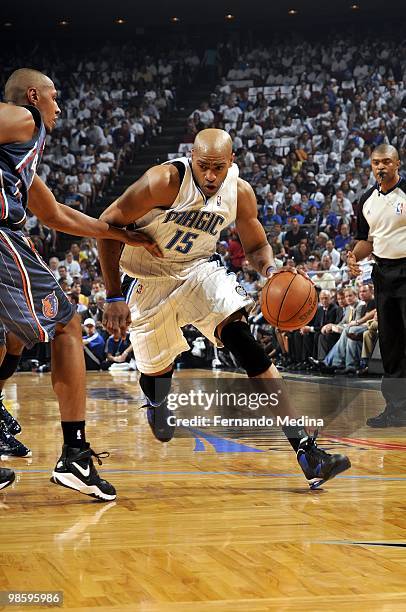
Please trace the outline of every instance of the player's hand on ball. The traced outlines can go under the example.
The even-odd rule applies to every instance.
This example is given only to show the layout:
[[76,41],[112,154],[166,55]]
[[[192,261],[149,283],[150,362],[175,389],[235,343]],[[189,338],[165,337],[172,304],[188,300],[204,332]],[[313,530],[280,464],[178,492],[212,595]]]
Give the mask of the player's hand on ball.
[[121,337],[125,337],[128,328],[131,322],[131,314],[127,303],[123,301],[118,301],[116,302],[107,303],[104,305],[103,318],[103,325],[110,334],[113,334],[119,332]]
[[135,247],[143,247],[155,257],[163,258],[163,254],[156,242],[152,240],[149,236],[141,231],[137,231],[125,230],[126,244]]
[[284,270],[282,269],[284,268],[278,268],[271,266],[270,265],[268,270],[269,270],[266,274],[266,278],[267,280],[274,276]]
[[361,273],[361,269],[357,262],[356,258],[353,252],[349,251],[348,250],[347,257],[347,262],[348,268],[352,276],[356,277],[360,275]]
[[283,267],[275,270],[266,276],[269,278],[275,274],[277,274],[286,271],[288,268],[292,273],[296,274],[299,274],[312,282],[313,286],[315,284],[314,283],[310,277],[308,275],[303,269],[294,267],[295,266],[290,267],[285,266]]

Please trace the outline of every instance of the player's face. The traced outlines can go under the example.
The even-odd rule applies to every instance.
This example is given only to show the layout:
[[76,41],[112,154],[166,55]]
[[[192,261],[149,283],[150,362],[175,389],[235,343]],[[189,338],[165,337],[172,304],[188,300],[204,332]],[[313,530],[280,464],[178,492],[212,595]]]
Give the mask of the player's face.
[[209,155],[196,152],[192,154],[192,166],[194,177],[205,196],[210,197],[216,193],[225,179],[228,171],[232,164],[233,156],[230,157],[225,154],[221,154]]
[[53,84],[50,86],[45,86],[38,91],[38,100],[36,105],[39,110],[47,132],[50,133],[55,128],[58,116],[61,112],[57,102],[57,92]]
[[383,181],[388,182],[394,179],[400,165],[400,161],[391,156],[386,155],[384,154],[380,155],[374,153],[371,158],[371,165],[374,176],[379,183]]

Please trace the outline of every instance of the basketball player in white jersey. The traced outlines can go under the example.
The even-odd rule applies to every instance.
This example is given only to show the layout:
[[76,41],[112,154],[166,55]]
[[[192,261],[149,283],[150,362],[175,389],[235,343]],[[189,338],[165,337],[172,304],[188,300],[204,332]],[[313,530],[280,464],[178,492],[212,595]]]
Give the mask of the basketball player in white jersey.
[[[222,229],[234,222],[250,265],[261,274],[268,277],[275,273],[273,254],[263,228],[257,218],[257,204],[253,188],[238,176],[238,166],[233,163],[232,142],[227,132],[217,129],[205,129],[196,136],[191,159],[181,158],[151,168],[104,212],[100,218],[113,225],[123,227],[133,223],[153,240],[159,249],[152,254],[144,249],[123,246],[118,242],[99,240],[99,252],[107,293],[104,323],[110,334],[120,330],[123,336],[129,326],[137,366],[141,373],[140,384],[148,401],[148,421],[155,436],[162,441],[169,441],[175,432],[167,423],[168,410],[165,401],[170,389],[174,361],[177,355],[189,348],[179,328],[191,323],[213,343],[224,346],[230,350],[250,377],[261,379],[279,378],[279,373],[259,343],[254,339],[247,324],[247,313],[253,305],[252,300],[238,284],[234,274],[230,274],[212,257]],[[341,455],[330,455],[318,448],[313,437],[309,436],[303,428],[290,426],[283,429],[296,454],[298,461],[311,487],[315,488],[351,466],[348,458]],[[278,409],[279,416],[297,417],[287,400]],[[120,267],[133,280],[123,292],[120,282]]]

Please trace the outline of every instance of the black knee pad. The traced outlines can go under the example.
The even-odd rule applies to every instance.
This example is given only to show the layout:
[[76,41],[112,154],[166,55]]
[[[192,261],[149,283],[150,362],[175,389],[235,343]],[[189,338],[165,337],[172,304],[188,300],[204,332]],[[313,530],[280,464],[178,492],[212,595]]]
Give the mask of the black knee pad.
[[151,376],[141,373],[139,381],[142,390],[152,406],[158,406],[162,404],[168,396],[171,386],[171,381],[173,373],[173,368],[171,371],[157,376]]
[[7,352],[0,366],[0,380],[6,380],[12,376],[15,372],[19,364],[21,355],[13,355]]
[[249,327],[245,322],[239,321],[234,321],[224,326],[221,332],[221,340],[225,347],[234,355],[241,367],[245,369],[249,377],[257,376],[265,372],[272,364],[272,362],[261,345],[255,339],[250,331]]

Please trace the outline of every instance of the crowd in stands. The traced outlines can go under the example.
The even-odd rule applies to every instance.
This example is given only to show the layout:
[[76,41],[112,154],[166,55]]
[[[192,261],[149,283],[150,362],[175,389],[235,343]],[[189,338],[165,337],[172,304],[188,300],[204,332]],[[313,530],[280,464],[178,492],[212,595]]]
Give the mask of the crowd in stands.
[[[364,372],[378,331],[371,279],[372,262],[364,262],[362,276],[354,282],[346,267],[347,252],[354,244],[355,219],[359,198],[374,182],[369,159],[374,146],[388,142],[398,149],[404,173],[406,156],[406,48],[394,37],[376,32],[370,37],[336,36],[322,42],[300,40],[233,50],[234,65],[223,66],[221,81],[187,119],[183,141],[170,157],[187,154],[198,131],[211,126],[228,130],[241,176],[254,187],[258,204],[258,217],[264,226],[278,266],[296,266],[309,274],[320,292],[320,304],[314,320],[299,332],[285,333],[270,327],[260,314],[259,299],[264,280],[248,267],[242,247],[234,228],[223,231],[217,250],[224,264],[238,275],[241,284],[257,303],[249,321],[255,334],[281,369]],[[176,79],[193,80],[202,58],[189,49],[152,56],[130,47],[105,46],[96,53],[74,53],[68,58],[39,56],[35,64],[51,76],[61,91],[62,120],[49,140],[39,172],[59,200],[85,211],[94,205],[117,175],[124,162],[133,162],[138,150],[149,143],[151,136],[160,130],[161,115],[176,105]],[[62,261],[56,261],[57,235],[31,216],[26,228],[86,322],[85,346],[99,344],[99,368],[105,368],[117,355],[107,347],[100,321],[105,294],[98,270],[97,251],[91,239],[72,244]],[[193,351],[179,360],[182,365],[208,364],[234,366],[233,357],[211,347],[190,326],[184,331]],[[116,349],[125,355],[121,363],[130,364],[131,355],[126,344]]]
[[[191,49],[161,49],[160,53],[153,53],[130,44],[115,45],[107,43],[99,49],[84,52],[80,47],[63,51],[60,47],[30,49],[26,58],[20,49],[17,62],[14,51],[5,50],[0,61],[0,90],[4,91],[5,80],[12,71],[21,66],[34,66],[48,75],[54,82],[58,91],[58,102],[62,111],[52,135],[48,135],[42,161],[37,172],[53,192],[58,201],[85,212],[102,203],[103,197],[125,164],[134,162],[140,149],[149,145],[152,137],[160,133],[163,116],[175,108],[178,83],[192,80],[200,60]],[[57,233],[43,226],[35,216],[31,216],[26,227],[41,255],[47,258],[59,248]]]

